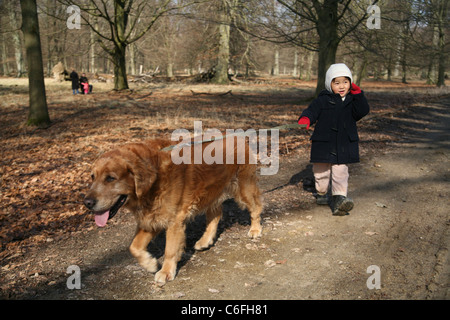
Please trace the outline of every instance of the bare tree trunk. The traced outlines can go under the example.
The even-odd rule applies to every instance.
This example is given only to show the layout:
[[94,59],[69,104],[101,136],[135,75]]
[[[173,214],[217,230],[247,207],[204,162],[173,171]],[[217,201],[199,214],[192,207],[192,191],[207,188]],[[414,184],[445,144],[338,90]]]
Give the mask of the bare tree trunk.
[[437,86],[445,86],[445,76],[446,64],[448,60],[448,53],[445,49],[445,36],[446,28],[445,30],[449,0],[440,0],[439,3],[438,18],[439,40],[439,50],[438,54],[439,58],[438,69],[438,77]]
[[2,63],[3,67],[3,75],[7,76],[10,72],[9,67],[7,53],[6,39],[6,35],[4,33],[2,36],[2,59],[0,59],[4,62]]
[[[91,27],[90,32],[90,69],[92,73],[96,73],[96,56],[95,52],[97,40],[97,35],[93,29]],[[93,27],[97,30],[98,30],[98,17],[93,16],[89,16],[89,18],[92,22],[91,23]],[[92,3],[91,4],[92,9],[94,9],[94,7]]]
[[95,36],[91,30],[91,39],[90,56],[90,69],[91,73],[95,73],[96,72],[95,69],[96,66],[95,61],[95,41],[93,38],[93,36]]
[[226,84],[229,82],[228,75],[228,70],[230,55],[230,15],[229,11],[230,9],[227,0],[221,0],[220,24],[219,27],[219,47],[218,60],[216,68],[216,72],[212,81],[213,83],[222,84]]
[[19,31],[18,18],[17,10],[13,1],[8,1],[9,9],[8,7],[10,23],[13,28],[12,34],[13,44],[15,53],[15,57],[17,72],[16,77],[20,77],[24,74],[24,69],[23,64],[24,62],[22,50],[22,43]]
[[13,32],[13,40],[15,52],[15,56],[17,69],[17,77],[21,77],[22,76],[24,72],[23,67],[23,61],[22,46],[20,37],[18,32]]
[[436,52],[438,52],[439,42],[439,30],[436,24],[433,28],[433,33],[432,44],[431,53],[429,56],[429,61],[427,73],[427,84],[433,84],[437,83],[436,80],[435,64],[437,56]]
[[395,53],[396,57],[395,58],[394,77],[398,77],[400,74],[400,67],[401,55],[403,44],[402,44],[404,40],[402,38],[401,33],[399,33],[398,40],[397,48]]
[[311,51],[309,51],[308,54],[307,63],[308,63],[306,79],[308,81],[310,81],[312,77],[312,72],[314,56],[315,56],[315,52]]
[[338,5],[338,1],[335,0],[331,1],[325,1],[321,9],[318,13],[318,18],[317,29],[319,37],[319,50],[318,73],[317,85],[315,95],[317,96],[325,87],[325,78],[327,70],[331,64],[335,63],[336,54],[339,42],[338,29],[338,15],[337,11]]
[[278,76],[279,74],[279,52],[278,47],[276,50],[275,48],[274,58],[274,62],[272,70],[272,76]]
[[299,51],[295,50],[294,55],[294,66],[293,68],[292,75],[295,79],[298,75],[298,52]]
[[357,73],[353,75],[355,84],[359,86],[360,86],[362,81],[366,75],[367,71],[368,61],[367,52],[364,52],[363,55],[362,59],[360,59],[360,62],[356,64],[358,66]]
[[125,3],[118,1],[114,1],[115,22],[116,26],[117,34],[115,38],[114,45],[115,45],[113,58],[114,60],[114,73],[115,77],[114,82],[114,90],[124,90],[129,88],[127,80],[126,65],[126,57],[125,59],[126,52],[125,31],[128,18],[128,13],[124,10]]
[[306,56],[305,52],[301,52],[300,55],[300,62],[299,75],[299,79],[302,80],[304,79],[304,69],[306,69]]
[[167,75],[167,77],[171,78],[174,77],[173,68],[174,64],[170,62],[167,65],[166,69]]
[[366,75],[368,63],[368,60],[365,54],[363,60],[360,64],[360,66],[357,74],[356,85],[360,86],[362,81]]
[[42,55],[40,39],[36,0],[20,0],[22,15],[22,25],[21,29],[24,36],[28,68],[29,88],[29,100],[30,104],[27,124],[45,127],[50,124],[50,120],[47,106],[44,79]]
[[410,45],[410,38],[409,34],[410,28],[410,20],[412,16],[412,3],[406,2],[404,8],[404,13],[403,13],[405,17],[403,21],[402,32],[401,36],[403,40],[402,43],[400,63],[402,68],[402,83],[407,83],[407,70],[408,64],[407,60],[408,56],[408,52]]
[[129,68],[130,74],[135,75],[137,74],[136,69],[136,45],[133,43],[128,46],[129,50]]
[[129,88],[128,86],[126,68],[126,62],[125,55],[126,47],[120,44],[116,44],[116,46],[114,52],[114,89],[117,90],[124,90]]
[[393,55],[392,50],[389,55],[388,64],[387,62],[386,71],[386,78],[388,81],[392,81],[392,67],[393,61],[392,57]]

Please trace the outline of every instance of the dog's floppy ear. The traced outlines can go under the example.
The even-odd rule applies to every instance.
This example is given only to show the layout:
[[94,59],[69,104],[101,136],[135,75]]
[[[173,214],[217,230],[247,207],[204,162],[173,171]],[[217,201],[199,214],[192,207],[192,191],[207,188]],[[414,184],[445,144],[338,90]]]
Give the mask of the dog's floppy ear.
[[135,192],[138,199],[140,198],[148,192],[153,184],[156,180],[157,176],[157,171],[155,167],[150,163],[139,158],[138,158],[128,163],[128,168],[129,172],[133,175],[135,183]]

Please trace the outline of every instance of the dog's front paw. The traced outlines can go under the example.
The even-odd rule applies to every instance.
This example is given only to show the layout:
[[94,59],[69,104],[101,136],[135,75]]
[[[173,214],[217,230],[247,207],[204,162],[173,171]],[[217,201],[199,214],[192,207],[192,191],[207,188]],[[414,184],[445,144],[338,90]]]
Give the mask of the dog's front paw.
[[153,257],[148,253],[146,251],[146,255],[140,259],[139,260],[139,264],[146,270],[152,273],[154,273],[156,272],[158,268],[158,264],[157,259]]
[[255,239],[261,236],[262,232],[262,227],[257,227],[259,228],[251,228],[248,233],[249,234],[247,234],[249,238]]
[[165,271],[161,270],[155,274],[155,281],[157,284],[162,286],[163,285],[168,281],[172,281],[175,277],[175,272],[169,271],[171,272],[167,272]]

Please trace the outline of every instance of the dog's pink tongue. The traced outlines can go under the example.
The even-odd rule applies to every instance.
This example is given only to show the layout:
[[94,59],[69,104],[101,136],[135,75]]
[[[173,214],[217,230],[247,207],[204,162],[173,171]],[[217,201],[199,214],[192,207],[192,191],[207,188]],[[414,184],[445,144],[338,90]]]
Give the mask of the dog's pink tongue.
[[104,227],[106,224],[108,220],[109,216],[109,210],[101,214],[95,214],[95,221],[98,227]]

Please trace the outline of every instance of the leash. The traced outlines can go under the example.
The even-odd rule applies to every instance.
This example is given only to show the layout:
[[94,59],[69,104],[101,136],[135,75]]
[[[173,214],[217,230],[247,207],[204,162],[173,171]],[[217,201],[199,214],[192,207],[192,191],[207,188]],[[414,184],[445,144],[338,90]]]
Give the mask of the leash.
[[[202,144],[208,142],[217,141],[222,140],[227,137],[244,135],[247,134],[245,131],[241,131],[243,132],[239,132],[225,135],[219,138],[210,139],[199,141],[195,141],[183,144],[182,145],[178,144],[166,147],[160,150],[161,151],[170,151],[175,148],[180,148],[187,147],[198,144]],[[279,126],[273,127],[266,130],[283,130],[297,128],[304,128],[308,127],[304,124],[301,125],[296,123],[294,124],[287,124]]]

